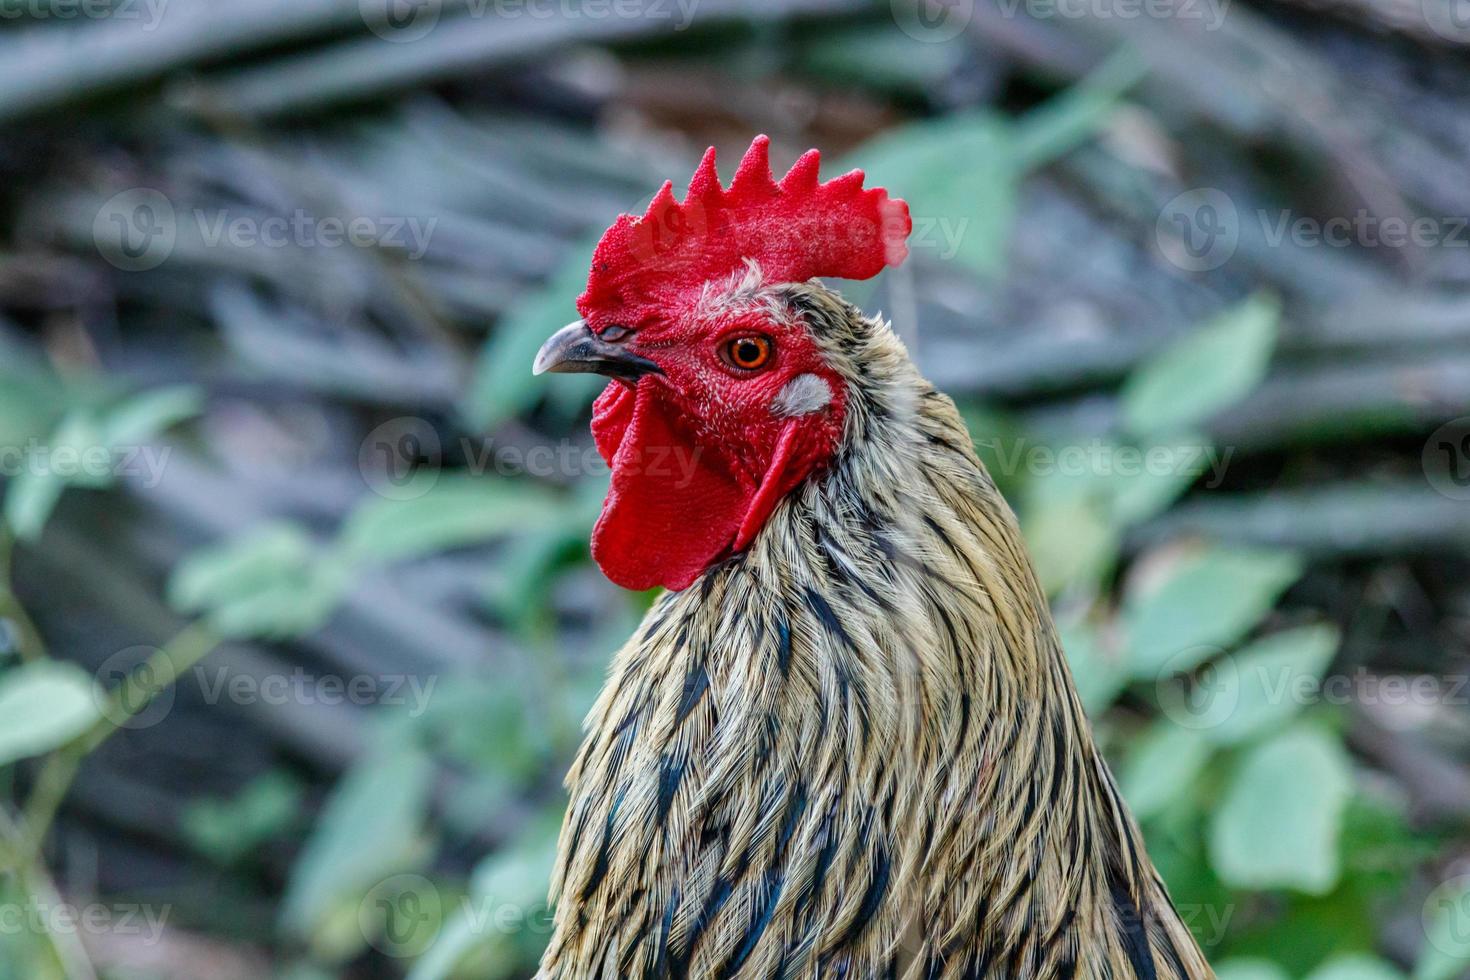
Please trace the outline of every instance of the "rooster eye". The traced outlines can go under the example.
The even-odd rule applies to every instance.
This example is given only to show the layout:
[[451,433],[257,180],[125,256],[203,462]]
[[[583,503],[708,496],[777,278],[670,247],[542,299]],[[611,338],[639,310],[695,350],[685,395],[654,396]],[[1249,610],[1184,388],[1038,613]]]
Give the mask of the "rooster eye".
[[771,341],[763,336],[753,335],[737,337],[727,342],[724,347],[725,360],[733,366],[745,370],[757,370],[769,361],[772,350]]

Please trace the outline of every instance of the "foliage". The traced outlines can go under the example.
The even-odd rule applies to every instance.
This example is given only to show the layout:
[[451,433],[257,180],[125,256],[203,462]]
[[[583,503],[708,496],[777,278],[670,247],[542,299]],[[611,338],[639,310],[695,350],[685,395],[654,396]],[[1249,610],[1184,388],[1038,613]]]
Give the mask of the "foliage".
[[[451,447],[468,439],[582,439],[596,379],[534,380],[526,369],[543,338],[570,318],[602,219],[636,206],[663,170],[572,124],[522,126],[497,102],[483,120],[426,96],[391,116],[349,114],[293,146],[260,113],[316,105],[317,85],[348,99],[369,93],[383,65],[422,79],[450,62],[402,45],[402,61],[348,48],[312,64],[315,31],[336,38],[344,25],[295,23],[258,35],[246,2],[219,36],[302,59],[203,93],[170,89],[170,106],[209,106],[169,135],[179,156],[159,175],[186,217],[195,193],[224,213],[264,214],[299,195],[325,211],[426,209],[446,218],[437,249],[411,275],[389,247],[304,262],[299,250],[205,249],[182,234],[161,276],[106,274],[127,303],[158,296],[191,334],[196,318],[215,327],[202,362],[226,368],[224,401],[205,417],[199,370],[173,373],[190,384],[122,383],[90,371],[57,374],[0,319],[0,447],[26,446],[26,466],[5,481],[0,538],[0,865],[4,903],[58,899],[46,845],[79,768],[203,658],[225,652],[229,665],[292,662],[305,649],[362,673],[380,633],[407,633],[415,650],[444,638],[426,618],[403,623],[398,606],[346,635],[332,629],[384,595],[383,582],[450,594],[435,605],[475,623],[476,656],[399,665],[427,687],[409,708],[374,705],[364,730],[339,728],[325,705],[280,721],[353,757],[249,759],[256,775],[218,795],[196,795],[138,837],[178,838],[194,866],[269,899],[270,912],[185,924],[270,950],[283,977],[316,980],[354,970],[426,980],[526,976],[546,935],[545,889],[563,801],[558,787],[606,660],[652,597],[615,595],[590,571],[586,543],[607,485],[596,465],[549,475],[489,473]],[[1347,712],[1319,696],[1323,681],[1348,665],[1340,616],[1309,582],[1317,554],[1209,534],[1142,534],[1212,493],[1236,446],[1222,444],[1220,420],[1255,400],[1286,346],[1282,299],[1230,284],[1204,302],[1189,292],[1190,323],[1142,356],[1114,356],[1094,374],[1040,372],[997,405],[960,397],[978,451],[1017,510],[1084,703],[1174,897],[1226,980],[1404,980],[1450,980],[1470,968],[1470,890],[1444,841],[1411,822],[1393,780],[1365,769],[1346,740]],[[1028,181],[1078,180],[1103,140],[1150,125],[1130,102],[1159,68],[1125,47],[1063,91],[1013,113],[1036,80],[904,117],[844,157],[908,197],[916,220],[915,252],[942,308],[970,307],[1002,284],[1021,259]],[[89,673],[64,638],[71,603],[33,595],[43,635],[12,582],[12,558],[68,562],[78,536],[130,529],[159,575],[124,570],[130,604],[162,594],[167,603],[137,616],[161,647],[119,675]],[[976,67],[958,52],[856,17],[712,45],[739,70],[765,62],[779,32],[794,72],[841,79],[907,107]],[[158,499],[116,476],[125,455],[153,446],[235,473],[282,465],[305,490],[204,539],[175,512],[165,532],[121,512]],[[410,413],[450,449],[419,462],[405,486],[351,491],[288,458],[318,431],[358,440],[387,412]],[[87,976],[87,952],[60,931],[0,937],[0,979]],[[127,84],[155,60],[134,40],[89,71],[7,88],[0,115],[54,92]],[[98,254],[91,184],[37,208],[46,248]],[[1125,207],[1180,164],[1168,146],[1120,181],[1086,184],[1103,208]],[[1383,910],[1422,903],[1424,940],[1392,964],[1376,955]],[[1317,425],[1413,431],[1421,372],[1383,418],[1316,418]],[[174,64],[224,58],[218,37],[181,28],[167,49]],[[237,424],[265,449],[242,460],[210,458],[218,427]],[[1103,412],[1044,412],[1035,402],[1074,395],[1077,385],[1107,405]],[[289,440],[276,439],[269,419],[279,392],[301,400]],[[564,101],[599,64],[549,73],[549,100]],[[1079,248],[1075,261],[1130,282],[1134,269]],[[505,159],[530,159],[546,183],[517,182]],[[464,187],[499,187],[496,222]],[[1110,312],[1152,328],[1158,312],[1141,303]],[[888,301],[903,304],[913,266],[889,277]],[[68,329],[47,325],[47,344],[65,347]],[[1262,110],[1229,108],[1235,126]],[[63,469],[56,454],[92,463]],[[569,190],[590,175],[596,193]],[[215,725],[235,719],[211,704]]]

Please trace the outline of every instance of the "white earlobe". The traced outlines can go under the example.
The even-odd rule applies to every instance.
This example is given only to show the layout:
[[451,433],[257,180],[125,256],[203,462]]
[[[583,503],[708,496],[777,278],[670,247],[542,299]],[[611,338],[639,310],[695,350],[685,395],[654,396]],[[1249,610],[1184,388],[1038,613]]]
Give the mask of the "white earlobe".
[[827,381],[817,375],[808,373],[797,376],[784,386],[773,401],[771,410],[778,415],[792,417],[809,414],[820,410],[832,402],[833,394]]

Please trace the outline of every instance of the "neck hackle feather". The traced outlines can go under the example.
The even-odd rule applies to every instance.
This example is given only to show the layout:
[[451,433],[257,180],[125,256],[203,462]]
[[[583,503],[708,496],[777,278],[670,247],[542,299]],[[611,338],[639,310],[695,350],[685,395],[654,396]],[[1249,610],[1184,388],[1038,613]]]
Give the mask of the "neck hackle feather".
[[[765,280],[743,282],[727,303],[788,310],[803,321],[848,389],[841,439],[829,466],[790,493],[745,550],[719,561],[684,591],[665,593],[615,659],[568,780],[571,795],[553,886],[557,923],[538,976],[544,980],[614,978],[930,980],[1064,978],[1209,978],[1213,975],[1173,906],[1093,740],[1015,519],[979,460],[955,405],[920,376],[894,332],[814,281],[778,227],[771,250],[742,220],[722,214],[702,228],[745,228],[700,254],[707,267],[756,259]],[[800,187],[810,200],[837,183],[830,200],[860,199],[842,180],[816,185],[815,157],[803,157],[775,194],[761,181],[766,147],[758,142],[729,192],[719,192],[710,157],[689,197],[746,202],[752,213],[778,214],[780,195]],[[605,237],[587,294],[619,303],[658,292],[654,280],[619,264],[647,217],[621,220]],[[880,214],[890,198],[869,189],[865,209]],[[866,262],[848,271],[879,271],[869,247]],[[665,188],[649,213],[673,206]],[[692,269],[671,255],[662,269]]]

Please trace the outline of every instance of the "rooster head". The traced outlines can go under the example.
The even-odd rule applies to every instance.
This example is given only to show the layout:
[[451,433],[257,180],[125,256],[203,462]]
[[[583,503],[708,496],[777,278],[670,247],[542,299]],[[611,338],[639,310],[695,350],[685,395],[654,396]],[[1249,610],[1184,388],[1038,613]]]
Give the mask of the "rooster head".
[[595,404],[592,427],[599,451],[612,469],[611,487],[592,537],[592,555],[609,578],[629,589],[686,588],[712,563],[747,546],[785,495],[830,461],[842,433],[848,391],[830,350],[784,287],[821,276],[864,280],[903,260],[911,224],[906,204],[878,188],[864,188],[861,170],[819,183],[819,151],[806,152],[778,183],[769,172],[767,137],[755,139],[727,189],[718,178],[714,148],[707,151],[680,203],[666,181],[642,216],[623,215],[605,232],[596,248],[587,287],[577,303],[581,318],[552,336],[537,355],[534,372],[596,372],[613,379]]

